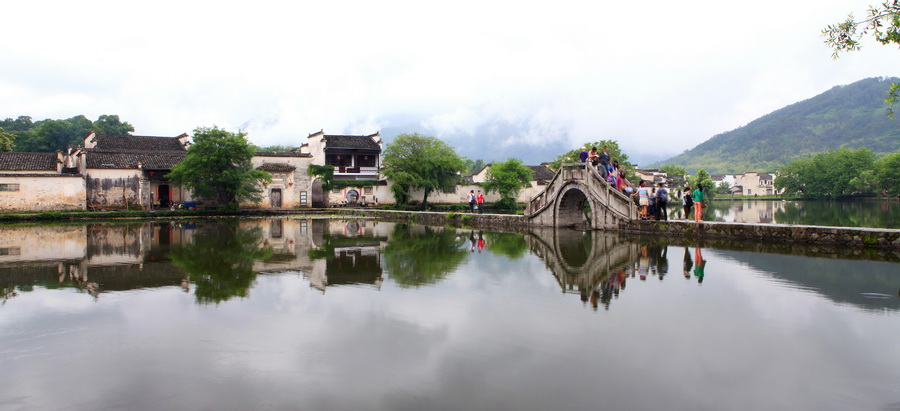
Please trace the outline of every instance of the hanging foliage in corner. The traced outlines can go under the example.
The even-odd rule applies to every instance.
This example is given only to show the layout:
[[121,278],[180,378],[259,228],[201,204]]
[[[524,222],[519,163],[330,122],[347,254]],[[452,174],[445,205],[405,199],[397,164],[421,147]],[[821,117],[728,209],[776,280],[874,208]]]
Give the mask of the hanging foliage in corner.
[[307,172],[309,176],[318,177],[322,180],[322,188],[326,193],[332,189],[334,184],[334,166],[330,165],[312,165],[312,164],[308,166]]

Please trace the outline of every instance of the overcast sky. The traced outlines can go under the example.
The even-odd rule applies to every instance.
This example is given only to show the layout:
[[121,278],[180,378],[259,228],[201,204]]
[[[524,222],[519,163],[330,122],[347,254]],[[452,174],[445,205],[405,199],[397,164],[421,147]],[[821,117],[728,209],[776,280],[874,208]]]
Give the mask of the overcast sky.
[[299,145],[320,128],[328,134],[370,134],[380,130],[387,139],[400,132],[420,132],[446,140],[463,156],[494,161],[516,156],[531,164],[547,161],[587,141],[615,139],[638,163],[671,156],[782,107],[867,77],[900,75],[900,50],[866,41],[864,50],[833,60],[819,31],[852,12],[860,17],[875,0],[814,0],[589,2],[585,1],[334,1],[157,2],[89,1],[17,1],[4,4],[0,38],[0,117],[67,118],[81,113],[94,121],[100,114],[116,114],[136,127],[137,135],[174,136],[203,125],[245,130],[256,145]]

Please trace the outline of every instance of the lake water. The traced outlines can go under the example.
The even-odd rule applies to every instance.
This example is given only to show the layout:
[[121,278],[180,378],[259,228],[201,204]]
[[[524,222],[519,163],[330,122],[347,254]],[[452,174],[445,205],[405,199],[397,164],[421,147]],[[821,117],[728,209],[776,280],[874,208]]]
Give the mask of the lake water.
[[[744,200],[729,201],[718,200],[709,202],[704,214],[704,221],[716,221],[749,223],[839,226],[845,227],[900,228],[900,200],[814,201]],[[672,219],[684,219],[684,212],[671,204],[668,208]]]
[[0,409],[104,409],[517,410],[658,409],[675,410],[900,410],[900,257],[889,253],[875,260],[845,258],[800,248],[774,249],[750,243],[689,243],[568,230],[540,230],[525,235],[357,220],[263,219],[181,222],[0,227],[0,365]]

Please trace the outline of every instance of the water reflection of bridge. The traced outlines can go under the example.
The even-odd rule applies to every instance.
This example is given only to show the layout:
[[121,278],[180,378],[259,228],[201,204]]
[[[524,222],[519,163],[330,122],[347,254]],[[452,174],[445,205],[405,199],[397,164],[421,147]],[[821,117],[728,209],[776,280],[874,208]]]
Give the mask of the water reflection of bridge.
[[532,253],[540,257],[556,279],[563,292],[580,294],[582,297],[606,299],[607,295],[597,296],[596,293],[618,292],[605,286],[624,283],[624,278],[610,278],[614,275],[626,270],[630,272],[640,257],[640,245],[627,241],[613,234],[591,230],[583,231],[548,227],[532,230],[526,237]]

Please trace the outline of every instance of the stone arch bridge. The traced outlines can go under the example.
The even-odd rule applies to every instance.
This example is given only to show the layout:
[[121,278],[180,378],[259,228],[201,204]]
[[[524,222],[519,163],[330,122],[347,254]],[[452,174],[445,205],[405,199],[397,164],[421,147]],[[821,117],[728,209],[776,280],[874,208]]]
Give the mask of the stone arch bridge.
[[[637,219],[639,214],[638,209],[630,197],[620,191],[603,179],[596,169],[585,163],[563,164],[543,192],[532,198],[526,208],[525,217],[531,225],[559,227],[574,226],[587,226],[593,229],[614,229],[621,223]],[[585,213],[585,207],[586,202],[590,207],[590,213]]]

